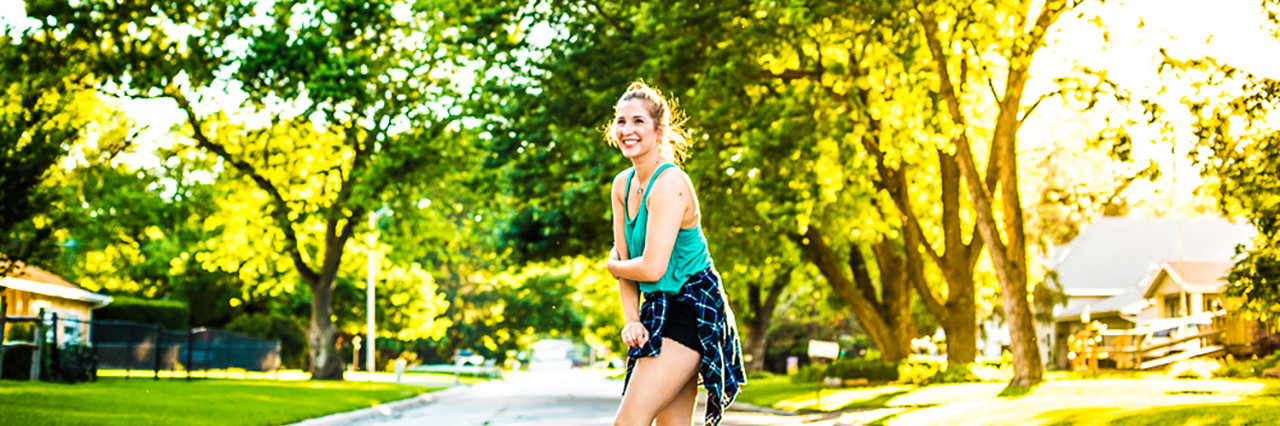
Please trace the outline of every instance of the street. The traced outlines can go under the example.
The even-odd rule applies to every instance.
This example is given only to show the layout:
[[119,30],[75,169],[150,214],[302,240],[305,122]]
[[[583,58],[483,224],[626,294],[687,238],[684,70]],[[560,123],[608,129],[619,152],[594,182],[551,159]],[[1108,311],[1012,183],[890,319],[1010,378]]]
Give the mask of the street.
[[[406,411],[398,418],[356,423],[362,425],[396,426],[400,425],[481,426],[566,426],[611,425],[619,404],[622,381],[602,378],[595,371],[575,369],[552,369],[535,371],[510,373],[505,380],[498,380],[445,391],[437,402]],[[781,416],[757,413],[730,411],[721,424],[739,426],[786,425],[809,425],[828,426],[834,423],[834,418],[820,419],[808,416]],[[693,424],[701,424],[704,408],[700,405]]]

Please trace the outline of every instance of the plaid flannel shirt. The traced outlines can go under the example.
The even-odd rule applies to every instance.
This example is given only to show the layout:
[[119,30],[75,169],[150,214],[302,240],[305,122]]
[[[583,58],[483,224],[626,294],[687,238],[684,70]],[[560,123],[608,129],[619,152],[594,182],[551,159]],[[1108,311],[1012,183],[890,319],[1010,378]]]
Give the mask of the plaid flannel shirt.
[[658,355],[661,351],[663,328],[669,303],[684,303],[691,307],[697,316],[697,334],[702,346],[702,355],[700,369],[701,381],[708,394],[705,425],[716,426],[720,422],[723,412],[734,400],[742,384],[746,384],[740,343],[733,315],[723,295],[719,276],[711,267],[690,278],[677,294],[658,292],[644,294],[644,301],[640,313],[640,321],[650,333],[649,341],[641,348],[629,348],[624,391],[639,358]]

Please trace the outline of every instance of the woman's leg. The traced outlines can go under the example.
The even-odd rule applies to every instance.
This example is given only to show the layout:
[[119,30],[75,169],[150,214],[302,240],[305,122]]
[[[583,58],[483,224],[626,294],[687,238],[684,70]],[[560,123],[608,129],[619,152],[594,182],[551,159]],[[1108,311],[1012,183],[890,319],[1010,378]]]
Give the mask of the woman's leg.
[[658,356],[641,358],[638,362],[632,375],[615,421],[615,426],[650,426],[658,415],[679,395],[683,395],[688,383],[700,367],[701,357],[699,353],[668,338],[664,338],[661,352]]
[[690,426],[696,406],[698,377],[696,373],[688,379],[688,381],[671,402],[658,415],[656,421],[657,426]]

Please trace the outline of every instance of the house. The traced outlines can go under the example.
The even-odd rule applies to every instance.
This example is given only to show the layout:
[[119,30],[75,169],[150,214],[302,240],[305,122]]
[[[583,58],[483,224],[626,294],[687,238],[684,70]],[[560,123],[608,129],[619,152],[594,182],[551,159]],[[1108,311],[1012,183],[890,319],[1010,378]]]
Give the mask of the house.
[[92,320],[92,311],[111,303],[111,297],[93,292],[33,266],[26,265],[19,268],[6,277],[0,278],[0,296],[6,304],[4,316],[34,316],[43,308],[47,316],[56,312],[59,319],[59,344],[63,343],[88,340],[90,329],[88,322]]
[[1156,312],[1156,317],[1162,319],[1183,317],[1221,310],[1225,307],[1222,296],[1226,286],[1225,278],[1234,264],[1230,262],[1166,262],[1162,263],[1144,293],[1144,298],[1153,301],[1151,311]]
[[1066,245],[1053,247],[1047,262],[1053,278],[1068,298],[1066,305],[1055,308],[1053,324],[1040,324],[1042,352],[1046,354],[1046,365],[1068,368],[1068,337],[1084,329],[1083,316],[1087,313],[1090,321],[1098,321],[1111,330],[1133,329],[1166,318],[1176,318],[1213,310],[1221,306],[1222,279],[1233,263],[1237,245],[1248,245],[1257,231],[1247,224],[1235,224],[1223,218],[1208,218],[1195,220],[1143,219],[1110,217],[1097,220]]

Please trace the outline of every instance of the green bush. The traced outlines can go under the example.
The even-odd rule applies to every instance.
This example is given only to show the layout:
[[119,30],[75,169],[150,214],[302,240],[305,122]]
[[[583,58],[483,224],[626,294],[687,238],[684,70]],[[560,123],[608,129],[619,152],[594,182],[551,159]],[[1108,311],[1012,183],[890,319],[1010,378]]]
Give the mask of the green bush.
[[1229,360],[1223,363],[1219,368],[1212,372],[1213,377],[1234,378],[1256,378],[1261,376],[1266,369],[1274,369],[1280,366],[1280,352],[1277,352],[1266,358],[1251,360]]
[[898,364],[874,359],[839,359],[834,361],[827,367],[824,377],[834,377],[842,380],[859,379],[866,379],[870,381],[896,381],[899,377]]
[[898,366],[898,374],[899,380],[905,383],[917,385],[922,385],[927,384],[939,373],[946,369],[945,363],[925,360],[909,360],[901,362]]
[[790,379],[793,384],[810,383],[814,383],[820,381],[825,367],[819,364],[814,363],[799,368],[796,374],[791,375]]
[[747,372],[747,376],[748,380],[755,380],[768,379],[777,376],[773,373],[768,371],[762,370],[760,371],[751,371]]
[[165,328],[182,331],[188,329],[190,312],[188,306],[181,301],[144,299],[125,296],[113,297],[112,302],[106,306],[96,309],[93,314],[95,320],[126,321],[148,324],[160,323]]
[[1213,372],[1213,377],[1230,378],[1254,378],[1258,376],[1260,372],[1255,370],[1255,363],[1250,361],[1231,361],[1223,363],[1222,366]]
[[31,322],[25,322],[21,323],[16,323],[9,325],[9,329],[5,336],[5,341],[14,342],[29,342],[33,341],[34,329],[35,324]]
[[3,366],[0,366],[0,377],[7,380],[28,380],[30,376],[31,362],[35,348],[31,345],[17,345],[4,348],[4,355]]
[[63,346],[60,351],[60,359],[58,371],[54,372],[57,376],[52,378],[57,381],[65,383],[76,383],[90,381],[96,381],[97,369],[97,356],[92,347],[85,345],[68,344]]
[[974,382],[980,382],[983,380],[972,372],[968,365],[956,365],[950,366],[937,373],[926,382],[929,384],[965,383]]

